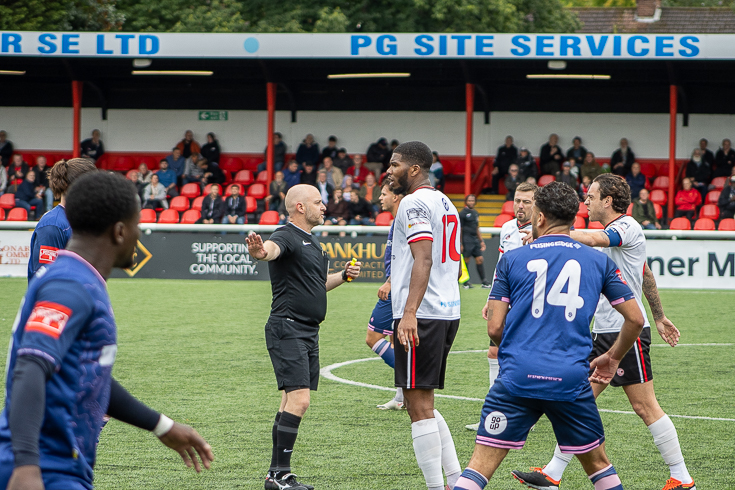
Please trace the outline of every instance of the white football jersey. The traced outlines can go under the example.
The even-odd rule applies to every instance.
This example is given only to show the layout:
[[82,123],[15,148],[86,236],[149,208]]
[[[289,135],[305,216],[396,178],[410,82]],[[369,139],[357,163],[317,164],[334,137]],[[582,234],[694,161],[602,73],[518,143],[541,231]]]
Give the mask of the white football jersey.
[[[607,225],[604,231],[612,235],[616,232],[620,237],[621,243],[617,246],[612,246],[601,249],[603,253],[609,256],[617,266],[623,281],[630,287],[641,310],[644,320],[644,328],[650,327],[645,309],[642,302],[642,285],[644,268],[647,259],[646,248],[646,240],[640,224],[630,216],[623,215]],[[601,295],[595,315],[593,333],[616,333],[620,331],[624,322],[624,317],[612,307],[605,297]]]
[[[516,218],[503,224],[501,228],[499,248],[498,263],[499,263],[504,254],[510,251],[523,246],[521,230],[531,230],[532,225],[530,221],[519,227],[517,218]],[[495,275],[494,273],[493,282],[495,279]]]
[[394,223],[394,231],[392,244],[391,277],[391,291],[393,318],[402,318],[407,300],[414,259],[409,244],[422,240],[432,240],[432,267],[430,273],[428,286],[417,312],[417,318],[455,320],[460,318],[460,300],[458,278],[460,267],[460,233],[459,216],[456,208],[447,196],[431,187],[422,187],[403,198],[399,206]]

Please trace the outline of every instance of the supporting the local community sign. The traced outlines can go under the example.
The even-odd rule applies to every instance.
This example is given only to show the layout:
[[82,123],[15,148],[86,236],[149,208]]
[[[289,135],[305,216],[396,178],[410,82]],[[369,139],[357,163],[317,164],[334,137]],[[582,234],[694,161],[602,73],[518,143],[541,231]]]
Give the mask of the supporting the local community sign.
[[729,34],[500,34],[481,33],[453,34],[441,33],[349,34],[167,33],[125,33],[2,31],[0,35],[0,56],[77,57],[193,58],[365,58],[380,59],[403,58],[506,59],[647,59],[671,60],[675,59],[728,60],[735,59],[735,35]]

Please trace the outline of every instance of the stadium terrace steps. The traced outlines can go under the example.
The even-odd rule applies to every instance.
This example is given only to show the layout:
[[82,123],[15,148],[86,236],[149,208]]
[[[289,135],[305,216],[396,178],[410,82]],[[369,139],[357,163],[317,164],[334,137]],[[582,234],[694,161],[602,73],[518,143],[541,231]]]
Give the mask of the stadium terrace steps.
[[[502,206],[505,201],[505,195],[486,195],[482,194],[477,196],[477,202],[475,207],[480,214],[480,227],[493,227],[495,217],[501,213]],[[464,207],[464,194],[447,194],[459,211]]]

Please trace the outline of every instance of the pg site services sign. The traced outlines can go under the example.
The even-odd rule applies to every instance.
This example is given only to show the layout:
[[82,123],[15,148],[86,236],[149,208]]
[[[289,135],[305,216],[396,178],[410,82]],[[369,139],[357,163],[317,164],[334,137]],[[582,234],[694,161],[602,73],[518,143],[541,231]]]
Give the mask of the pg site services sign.
[[353,34],[266,34],[232,33],[123,33],[4,31],[0,33],[0,56],[140,58],[335,58],[343,59],[356,58],[383,59],[397,58],[508,59],[596,59],[607,60],[662,59],[735,59],[735,35],[729,34],[498,34],[478,33],[456,34],[437,33]]

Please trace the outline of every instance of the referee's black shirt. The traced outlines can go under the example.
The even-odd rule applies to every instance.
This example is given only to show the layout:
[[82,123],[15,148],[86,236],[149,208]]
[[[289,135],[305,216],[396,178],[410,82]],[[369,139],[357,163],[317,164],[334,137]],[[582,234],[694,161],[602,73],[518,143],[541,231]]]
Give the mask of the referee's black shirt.
[[271,316],[283,317],[293,319],[300,323],[317,328],[325,318],[327,305],[326,284],[329,265],[329,259],[315,236],[289,223],[274,232],[269,239],[280,247],[281,252],[278,258],[268,262],[272,288]]

